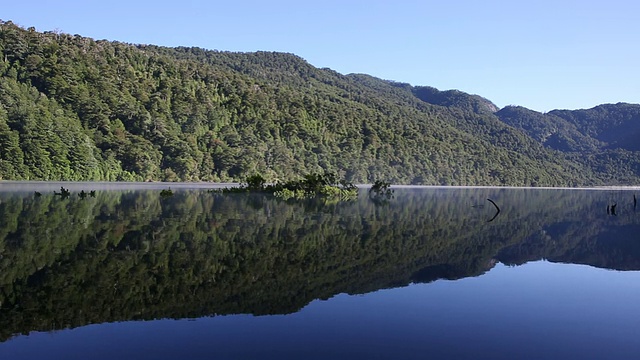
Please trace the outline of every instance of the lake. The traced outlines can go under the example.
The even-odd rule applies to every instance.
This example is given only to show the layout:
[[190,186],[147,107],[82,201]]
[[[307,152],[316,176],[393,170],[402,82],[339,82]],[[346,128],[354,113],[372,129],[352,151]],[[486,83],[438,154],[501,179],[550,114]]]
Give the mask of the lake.
[[[21,183],[1,182],[0,187],[0,359],[534,359],[551,358],[636,359],[640,353],[640,213],[634,203],[635,189],[612,190],[396,187],[394,199],[373,201],[362,188],[358,200],[343,202],[321,200],[283,201],[261,194],[214,194],[207,191],[209,184],[179,184]],[[62,186],[71,190],[68,197],[53,194]],[[159,191],[170,186],[174,195],[162,197]]]

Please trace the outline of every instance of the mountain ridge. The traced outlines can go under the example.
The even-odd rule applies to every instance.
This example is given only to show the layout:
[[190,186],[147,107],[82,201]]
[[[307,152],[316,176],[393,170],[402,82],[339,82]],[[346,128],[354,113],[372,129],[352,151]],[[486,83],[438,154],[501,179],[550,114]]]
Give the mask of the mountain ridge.
[[[318,69],[295,54],[262,51],[251,53],[213,51],[192,47],[171,48],[153,45],[133,45],[66,34],[24,29],[9,22],[0,22],[0,178],[20,180],[201,181],[242,181],[245,177],[259,172],[271,181],[294,178],[310,172],[334,172],[352,182],[368,183],[380,178],[402,184],[568,186],[637,183],[640,178],[640,155],[634,141],[640,105],[628,104],[574,112],[526,113],[535,121],[532,125],[506,116],[507,110],[499,108],[488,99],[456,90],[441,91],[427,86],[415,86],[380,79],[364,74],[343,75],[327,68]],[[562,125],[552,139],[540,137],[557,122]],[[613,124],[616,129],[606,132],[601,127]]]

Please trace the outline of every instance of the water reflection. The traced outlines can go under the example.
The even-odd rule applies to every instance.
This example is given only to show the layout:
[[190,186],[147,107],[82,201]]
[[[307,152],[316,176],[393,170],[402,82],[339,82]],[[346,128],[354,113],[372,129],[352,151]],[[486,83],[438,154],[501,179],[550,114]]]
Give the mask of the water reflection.
[[[163,318],[189,318],[218,314],[284,314],[296,312],[315,299],[325,299],[340,293],[356,294],[440,279],[457,279],[483,274],[499,261],[512,266],[539,259],[584,264],[618,270],[640,270],[640,245],[637,240],[640,224],[630,192],[502,189],[397,189],[393,200],[378,205],[363,195],[355,202],[329,203],[319,201],[285,202],[260,195],[213,195],[201,189],[177,188],[173,197],[161,198],[158,189],[97,191],[95,197],[80,198],[75,192],[65,199],[45,190],[37,198],[32,190],[4,192],[0,196],[0,341],[16,334],[76,327],[94,323]],[[617,202],[616,216],[608,216],[603,210],[613,200]],[[486,204],[489,197],[501,209],[499,217],[491,204]]]

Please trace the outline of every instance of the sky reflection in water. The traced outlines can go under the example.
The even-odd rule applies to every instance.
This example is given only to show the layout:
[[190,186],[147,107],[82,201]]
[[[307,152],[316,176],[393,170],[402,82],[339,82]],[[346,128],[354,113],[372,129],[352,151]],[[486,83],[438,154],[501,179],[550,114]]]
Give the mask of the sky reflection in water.
[[267,316],[235,315],[184,320],[163,320],[102,324],[51,333],[37,333],[13,339],[0,347],[7,359],[45,358],[85,359],[144,358],[256,358],[267,359],[300,358],[322,359],[331,358],[484,358],[583,358],[634,358],[640,349],[637,337],[640,327],[637,305],[640,300],[640,273],[611,271],[581,265],[559,264],[540,261],[517,267],[507,267],[500,264],[483,276],[452,281],[441,280],[430,284],[415,284],[401,288],[382,290],[364,295],[339,294],[327,301],[316,300],[296,314]]

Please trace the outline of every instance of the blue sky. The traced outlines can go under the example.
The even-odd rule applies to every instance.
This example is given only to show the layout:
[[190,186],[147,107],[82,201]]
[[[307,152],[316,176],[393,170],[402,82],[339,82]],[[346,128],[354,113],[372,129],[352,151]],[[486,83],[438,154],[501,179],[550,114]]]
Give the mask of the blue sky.
[[499,106],[520,105],[539,111],[588,108],[604,103],[628,102],[640,104],[640,2],[629,0],[536,1],[466,0],[394,0],[291,1],[287,0],[257,1],[133,1],[41,1],[7,1],[0,11],[0,20],[11,20],[24,27],[34,26],[39,31],[55,30],[101,39],[172,46],[196,46],[209,49],[236,51],[280,51],[297,54],[316,67],[328,67],[342,73],[366,73],[380,78],[445,89],[456,89],[484,96]]

